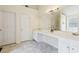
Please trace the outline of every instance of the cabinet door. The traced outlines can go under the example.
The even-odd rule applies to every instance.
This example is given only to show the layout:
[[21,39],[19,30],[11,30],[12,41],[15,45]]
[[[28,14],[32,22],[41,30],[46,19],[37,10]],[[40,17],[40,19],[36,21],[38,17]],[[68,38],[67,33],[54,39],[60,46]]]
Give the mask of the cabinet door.
[[73,45],[72,44],[70,51],[70,53],[79,53],[79,46]]
[[77,41],[71,41],[71,46],[70,44],[71,49],[70,47],[70,53],[79,53],[79,42]]
[[70,46],[69,42],[68,42],[63,39],[59,39],[59,43],[58,46],[59,44],[58,51],[59,49],[59,53],[69,53],[70,51]]

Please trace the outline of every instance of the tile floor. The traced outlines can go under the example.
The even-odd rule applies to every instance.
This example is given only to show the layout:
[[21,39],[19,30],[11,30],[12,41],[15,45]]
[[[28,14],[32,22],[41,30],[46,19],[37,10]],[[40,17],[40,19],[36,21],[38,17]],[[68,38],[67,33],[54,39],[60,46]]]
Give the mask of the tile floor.
[[23,42],[19,44],[14,44],[3,46],[3,48],[1,52],[2,53],[57,53],[58,52],[57,48],[54,47],[49,45],[50,44],[42,43],[44,42],[39,42],[39,43],[35,41],[25,41],[27,42]]

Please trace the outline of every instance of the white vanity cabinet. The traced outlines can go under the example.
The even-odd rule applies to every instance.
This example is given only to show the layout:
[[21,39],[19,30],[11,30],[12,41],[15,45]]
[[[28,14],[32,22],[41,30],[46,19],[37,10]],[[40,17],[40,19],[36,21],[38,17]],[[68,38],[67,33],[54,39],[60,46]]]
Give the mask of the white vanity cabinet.
[[61,53],[69,53],[70,51],[70,43],[68,42],[64,39],[59,39],[58,48],[58,52]]
[[58,39],[56,37],[52,37],[47,35],[44,35],[43,40],[45,42],[52,46],[56,47],[57,49],[58,47]]
[[71,49],[70,47],[70,53],[79,53],[79,42],[77,41],[72,41],[70,45]]
[[70,53],[79,53],[79,46],[75,45],[71,45],[70,48],[71,46],[70,51]]
[[60,39],[59,42],[59,49],[58,47],[59,53],[79,53],[79,43],[76,41],[71,41],[73,40],[66,41],[69,39],[65,40],[67,39]]
[[44,40],[44,35],[40,33],[39,32],[36,40],[39,42],[43,42]]
[[54,37],[52,37],[49,35],[45,33],[41,33],[40,32],[33,34],[34,41],[35,40],[38,42],[44,42],[48,44],[57,48],[58,48],[58,39]]
[[33,39],[38,42],[40,42],[44,41],[44,35],[38,32],[33,32]]
[[[57,48],[58,48],[58,53],[79,53],[79,38],[78,40],[79,37],[78,36],[76,37],[72,35],[70,34],[72,33],[68,33],[64,32],[66,33],[60,32],[54,32],[53,34],[46,32],[37,32],[36,35],[34,33],[33,36],[35,36],[35,39],[37,42],[44,42],[48,44]],[[56,33],[57,33],[57,34],[56,35]],[[62,34],[63,34],[63,35],[62,36]],[[68,36],[67,37],[67,35],[68,35]]]

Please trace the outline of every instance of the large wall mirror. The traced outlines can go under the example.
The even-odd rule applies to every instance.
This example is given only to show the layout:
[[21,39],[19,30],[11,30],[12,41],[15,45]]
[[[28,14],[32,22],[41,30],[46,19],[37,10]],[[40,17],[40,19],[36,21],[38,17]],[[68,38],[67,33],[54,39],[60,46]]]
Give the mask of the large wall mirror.
[[78,32],[79,30],[79,17],[77,16],[68,16],[67,19],[67,31],[72,32]]
[[63,31],[74,32],[78,32],[79,30],[79,16],[77,15],[70,15],[68,16],[61,14],[61,19],[60,24],[61,22],[60,26],[60,30]]

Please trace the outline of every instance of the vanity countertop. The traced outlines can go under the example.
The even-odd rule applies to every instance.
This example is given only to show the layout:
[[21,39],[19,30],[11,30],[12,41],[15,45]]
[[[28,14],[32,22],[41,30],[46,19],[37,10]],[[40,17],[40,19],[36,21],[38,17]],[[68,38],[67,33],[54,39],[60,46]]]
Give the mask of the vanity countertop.
[[53,37],[59,38],[62,39],[60,38],[70,40],[75,40],[79,41],[79,36],[76,36],[74,35],[70,32],[58,31],[51,32],[48,30],[49,31],[45,30],[41,31],[43,30],[39,31],[33,31],[39,33],[40,33]]

